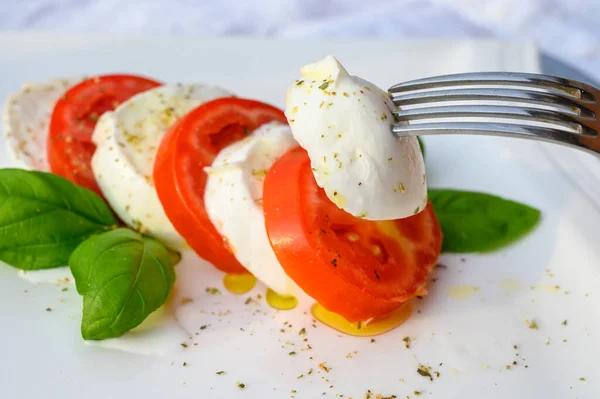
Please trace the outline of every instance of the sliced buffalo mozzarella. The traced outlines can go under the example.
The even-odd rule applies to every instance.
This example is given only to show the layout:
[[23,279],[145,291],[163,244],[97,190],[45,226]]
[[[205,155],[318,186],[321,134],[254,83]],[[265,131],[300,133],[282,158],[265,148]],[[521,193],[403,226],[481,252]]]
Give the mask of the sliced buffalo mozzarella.
[[201,84],[177,85],[163,86],[138,94],[122,104],[114,111],[103,114],[97,124],[93,134],[93,142],[98,146],[92,158],[92,168],[96,179],[104,195],[114,210],[124,222],[153,236],[162,240],[173,248],[185,248],[185,242],[169,221],[158,198],[152,178],[153,166],[157,149],[166,130],[179,118],[202,103],[221,97],[230,96],[230,92],[217,87]]
[[5,146],[15,166],[26,169],[50,171],[47,155],[47,147],[48,127],[53,109],[56,102],[69,88],[83,80],[82,78],[66,78],[64,79],[53,79],[24,85],[22,89],[10,95],[4,106],[2,118]]
[[208,215],[217,230],[226,240],[239,262],[267,286],[282,295],[291,295],[298,292],[297,286],[285,273],[278,261],[270,245],[265,226],[262,204],[264,180],[268,170],[277,159],[289,150],[298,146],[292,135],[290,128],[284,124],[273,122],[259,128],[246,138],[223,149],[216,158],[210,168],[206,168],[208,176],[205,192],[205,207]]
[[302,67],[300,79],[291,84],[286,95],[286,114],[295,139],[308,152],[316,181],[325,191],[329,199],[342,209],[357,217],[374,220],[398,219],[416,214],[426,206],[427,196],[424,164],[417,140],[413,137],[395,139],[391,132],[394,106],[387,94],[375,85],[360,78],[349,75],[342,65],[331,55],[321,61]]

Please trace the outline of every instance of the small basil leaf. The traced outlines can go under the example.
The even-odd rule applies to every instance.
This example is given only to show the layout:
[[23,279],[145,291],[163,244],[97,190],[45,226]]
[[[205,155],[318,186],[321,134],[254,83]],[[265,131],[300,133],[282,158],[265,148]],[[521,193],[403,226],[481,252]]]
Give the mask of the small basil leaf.
[[95,233],[106,231],[118,223],[109,208],[98,195],[59,176],[47,173],[17,169],[0,169],[0,260],[20,269],[30,270],[51,268],[67,265],[70,254],[83,241]]
[[71,257],[69,263],[76,285],[78,293],[83,296],[83,313],[81,331],[83,338],[87,340],[98,340],[117,337],[140,324],[149,315],[164,304],[175,281],[175,274],[170,255],[166,247],[154,239],[142,236],[129,229],[121,228],[89,238],[76,248]]
[[443,251],[458,253],[491,251],[512,243],[518,240],[534,228],[540,219],[540,211],[529,206],[488,194],[455,190],[429,189],[428,195],[440,223],[443,234]]
[[423,157],[425,157],[425,146],[423,141],[421,137],[417,136],[417,138],[420,148],[421,152]]

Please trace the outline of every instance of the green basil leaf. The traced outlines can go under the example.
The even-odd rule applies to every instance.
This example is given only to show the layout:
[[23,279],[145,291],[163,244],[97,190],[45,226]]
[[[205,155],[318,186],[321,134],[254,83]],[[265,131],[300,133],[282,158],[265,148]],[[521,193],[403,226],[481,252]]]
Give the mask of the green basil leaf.
[[117,222],[106,203],[94,192],[76,185],[61,177],[47,173],[17,169],[0,169],[0,260],[20,269],[30,270],[51,268],[67,265],[69,257],[74,249],[83,241],[95,233],[102,232],[114,227]]
[[423,141],[421,137],[417,136],[417,138],[420,148],[421,152],[423,157],[425,157],[425,146]]
[[534,228],[540,219],[540,211],[529,206],[488,194],[455,190],[429,189],[428,195],[440,223],[443,234],[443,251],[456,253],[477,252],[484,252],[494,250],[517,241]]
[[129,229],[121,228],[89,238],[78,246],[71,256],[69,263],[76,285],[78,293],[83,296],[83,314],[80,332],[85,340],[99,340],[117,337],[142,323],[145,318],[164,304],[175,281],[175,272],[168,249],[156,240],[141,235]]

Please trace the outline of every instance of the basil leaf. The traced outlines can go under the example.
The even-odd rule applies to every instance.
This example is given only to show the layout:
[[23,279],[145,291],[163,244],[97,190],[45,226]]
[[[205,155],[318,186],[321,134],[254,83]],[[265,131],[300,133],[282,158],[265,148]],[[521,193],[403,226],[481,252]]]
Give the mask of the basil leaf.
[[423,157],[425,157],[425,146],[422,138],[418,136],[417,135],[417,139],[420,147],[421,152]]
[[83,314],[80,332],[85,340],[99,340],[117,337],[140,324],[145,318],[164,304],[175,281],[175,274],[170,255],[166,247],[154,239],[144,237],[129,229],[121,228],[89,238],[76,248],[71,257],[69,263],[76,285],[78,293],[83,296]]
[[440,223],[443,234],[443,251],[458,253],[491,251],[512,243],[518,240],[534,228],[540,219],[540,211],[529,206],[488,194],[455,190],[429,189],[428,195]]
[[51,268],[67,265],[69,257],[74,249],[83,241],[95,233],[102,232],[114,227],[117,222],[106,203],[94,192],[76,185],[61,177],[48,173],[15,169],[0,169],[0,260],[20,269],[30,270]]

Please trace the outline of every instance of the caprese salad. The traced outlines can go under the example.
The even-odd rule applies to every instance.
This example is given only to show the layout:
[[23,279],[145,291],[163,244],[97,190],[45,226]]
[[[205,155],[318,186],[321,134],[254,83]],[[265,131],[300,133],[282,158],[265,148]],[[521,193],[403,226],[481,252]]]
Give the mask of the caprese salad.
[[191,250],[228,274],[252,274],[276,294],[288,298],[304,292],[325,310],[360,328],[391,316],[416,295],[425,295],[427,279],[441,252],[476,252],[492,250],[515,241],[532,229],[539,220],[539,212],[531,207],[487,194],[427,188],[423,156],[417,137],[394,138],[391,133],[393,103],[386,92],[366,80],[350,75],[333,56],[301,68],[301,76],[287,89],[285,112],[258,100],[239,98],[225,89],[205,84],[170,84],[135,75],[105,75],[88,78],[59,79],[28,85],[7,99],[3,116],[5,145],[17,168],[0,170],[0,260],[20,269],[35,270],[69,265],[83,299],[82,338],[98,340],[116,337],[133,328],[166,302],[175,279],[175,251]]

